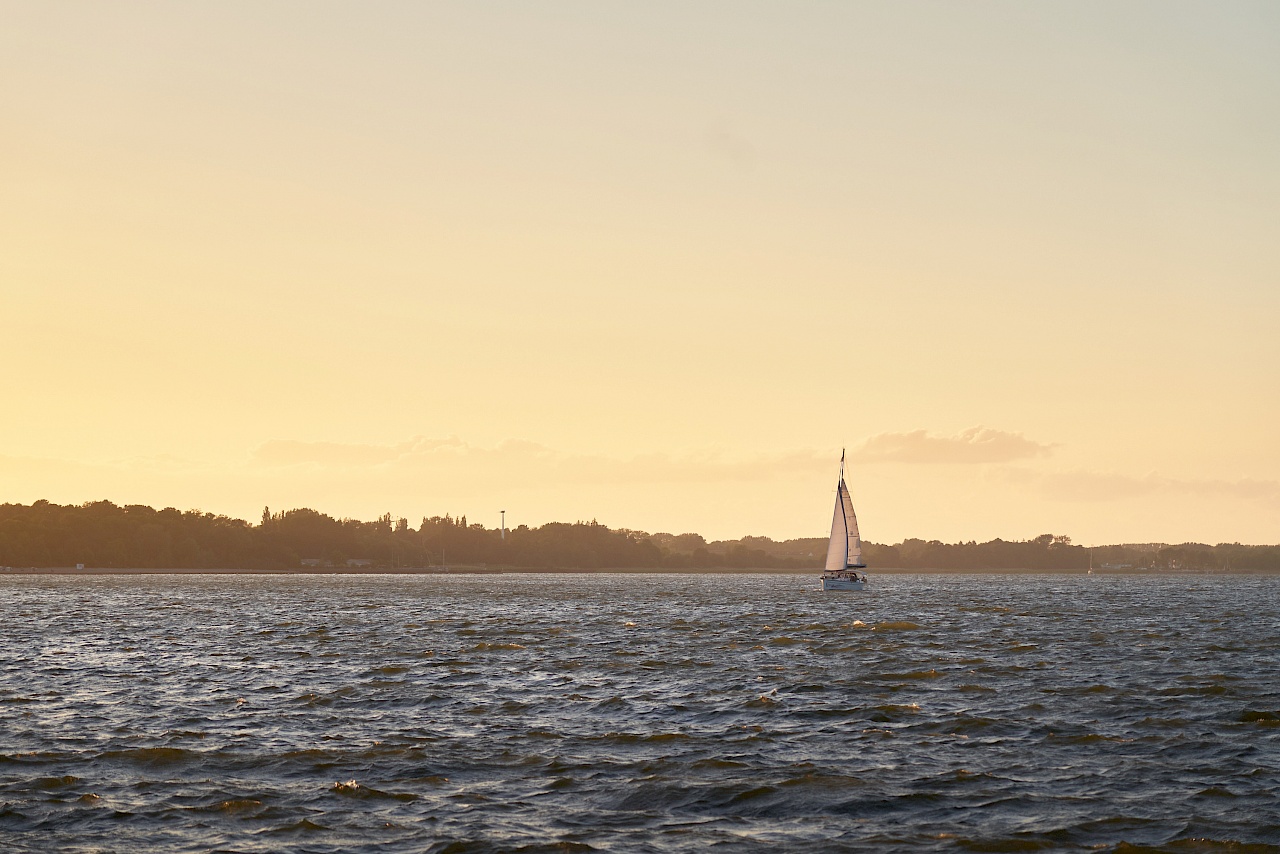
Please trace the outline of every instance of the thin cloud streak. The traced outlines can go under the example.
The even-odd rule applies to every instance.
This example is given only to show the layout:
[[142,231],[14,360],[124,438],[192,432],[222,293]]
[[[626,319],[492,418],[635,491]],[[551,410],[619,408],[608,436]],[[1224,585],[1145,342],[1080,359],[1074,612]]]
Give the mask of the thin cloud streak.
[[271,440],[258,447],[251,456],[254,463],[270,466],[311,465],[329,467],[364,467],[388,464],[414,456],[445,450],[465,448],[465,444],[455,437],[439,440],[432,440],[416,437],[409,441],[393,445],[349,444],[329,442],[310,442],[291,440]]
[[1007,467],[1000,472],[1000,477],[1011,483],[1032,487],[1053,498],[1070,501],[1117,501],[1175,492],[1208,495],[1280,504],[1280,481],[1245,478],[1236,480],[1214,479],[1179,479],[1152,472],[1142,476],[1133,476],[1112,472],[1096,472],[1084,470],[1053,472],[1039,472],[1019,467]]
[[[756,480],[833,466],[834,453],[807,449],[730,459],[713,450],[677,455],[654,453],[627,458],[567,453],[527,440],[507,439],[490,448],[472,445],[454,436],[442,439],[419,437],[392,445],[350,444],[280,440],[267,441],[252,453],[253,464],[264,466],[305,466],[340,469],[377,467],[430,469],[435,467],[493,463],[539,469],[544,476],[573,481],[621,480],[625,481]],[[950,437],[931,435],[924,429],[901,433],[883,433],[866,440],[849,454],[854,462],[932,464],[991,464],[1049,456],[1053,446],[1028,439],[1021,434],[977,426]]]
[[989,464],[1049,456],[1054,446],[1027,439],[1023,434],[976,426],[952,436],[935,436],[922,429],[903,433],[882,433],[868,439],[851,453],[851,460],[870,463],[889,462],[923,464]]
[[[471,444],[455,436],[440,438],[418,436],[395,444],[372,444],[272,439],[256,447],[244,462],[216,464],[167,455],[90,462],[0,456],[0,474],[65,477],[77,472],[107,474],[113,472],[176,478],[187,476],[247,477],[258,482],[284,476],[300,477],[307,482],[333,477],[373,482],[421,478],[437,483],[503,483],[524,488],[558,484],[724,483],[789,479],[835,468],[835,450],[800,449],[782,452],[735,456],[711,449],[678,454],[648,453],[628,457],[571,453],[523,439],[507,439],[489,447]],[[1047,456],[1052,446],[1030,440],[1018,434],[976,426],[951,437],[934,436],[923,430],[875,435],[850,451],[850,460],[864,463],[987,464]]]
[[769,479],[832,466],[832,453],[805,450],[732,459],[713,451],[676,455],[656,453],[623,458],[602,455],[565,453],[529,440],[507,439],[490,448],[471,445],[455,437],[440,439],[419,437],[394,445],[363,445],[275,440],[262,444],[251,456],[254,467],[380,471],[388,474],[411,473],[434,476],[455,475],[487,480],[502,477],[515,484],[564,483],[627,483],[744,481]]

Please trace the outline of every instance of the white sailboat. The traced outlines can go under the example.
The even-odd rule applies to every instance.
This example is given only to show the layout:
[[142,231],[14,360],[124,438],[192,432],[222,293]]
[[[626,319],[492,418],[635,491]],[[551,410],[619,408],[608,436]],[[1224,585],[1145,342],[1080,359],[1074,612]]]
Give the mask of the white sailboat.
[[861,560],[861,544],[857,521],[850,495],[844,479],[844,453],[842,449],[841,464],[833,519],[825,566],[822,576],[822,590],[857,591],[865,590],[868,585],[867,575],[858,571],[867,567]]

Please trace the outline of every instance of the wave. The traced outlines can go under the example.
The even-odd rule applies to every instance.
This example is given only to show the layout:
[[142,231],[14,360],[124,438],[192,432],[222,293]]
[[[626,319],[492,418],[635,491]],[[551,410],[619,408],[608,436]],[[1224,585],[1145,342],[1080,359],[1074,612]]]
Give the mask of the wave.
[[1054,840],[1033,836],[1012,836],[1000,838],[972,838],[960,837],[955,839],[956,845],[968,851],[979,852],[991,852],[991,854],[1000,854],[1000,852],[1020,852],[1037,851],[1060,847],[1060,843]]
[[309,835],[320,832],[330,832],[330,828],[304,818],[282,826],[268,829],[262,832],[272,835]]
[[34,789],[46,791],[54,790],[68,787],[80,782],[80,778],[70,775],[62,775],[64,776],[36,778],[27,785]]
[[678,732],[668,732],[648,734],[621,732],[609,732],[595,738],[599,740],[603,740],[619,744],[659,743],[690,740],[691,736],[687,734]]
[[1007,732],[1010,728],[1009,722],[1002,719],[976,715],[961,714],[951,718],[933,722],[930,727],[938,730],[961,735],[975,734],[980,733],[987,734],[989,730],[996,729]]
[[1157,696],[1216,696],[1226,694],[1230,690],[1227,686],[1214,684],[1205,686],[1180,686],[1161,690],[1157,692]]
[[741,769],[749,767],[747,763],[735,760],[722,759],[718,758],[708,758],[698,760],[692,763],[691,767],[695,769]]
[[1112,849],[1113,854],[1177,854],[1182,851],[1191,854],[1214,854],[1218,852],[1225,854],[1275,854],[1280,851],[1280,845],[1261,843],[1248,843],[1233,839],[1215,839],[1203,837],[1185,837],[1155,845],[1135,844],[1122,841]]
[[627,700],[619,696],[613,696],[595,704],[592,709],[598,711],[616,711],[629,708],[630,704]]
[[1255,723],[1266,726],[1273,726],[1280,725],[1280,713],[1266,710],[1246,709],[1240,713],[1238,720],[1243,723]]
[[889,673],[876,675],[871,678],[887,681],[898,681],[929,680],[939,678],[942,674],[935,669],[930,669],[926,671],[911,671],[903,673]]
[[1234,798],[1238,797],[1236,794],[1222,787],[1214,786],[1201,790],[1196,794],[1201,797],[1220,798]]
[[801,775],[790,777],[777,784],[780,789],[802,788],[812,788],[824,793],[853,788],[868,788],[873,785],[866,780],[853,776],[819,772],[808,772]]
[[514,845],[506,841],[499,843],[482,840],[456,840],[445,842],[439,842],[423,850],[428,854],[575,854],[599,850],[588,844],[569,840],[562,840],[554,842],[542,842]]
[[361,799],[371,799],[375,800],[382,799],[404,802],[414,801],[418,799],[418,795],[413,793],[396,793],[384,791],[362,785],[353,779],[345,782],[334,783],[331,791],[336,794],[345,797]]
[[1089,733],[1077,735],[1062,735],[1050,732],[1048,738],[1067,744],[1086,745],[1102,743],[1127,743],[1133,740],[1118,736],[1104,735],[1096,733]]
[[228,799],[212,805],[201,807],[194,807],[190,808],[198,811],[220,813],[230,815],[238,815],[259,812],[263,805],[261,800],[248,798]]
[[169,766],[201,761],[207,757],[199,752],[173,747],[152,747],[148,748],[135,748],[107,751],[99,754],[98,759],[113,761],[120,760],[135,764],[154,766]]

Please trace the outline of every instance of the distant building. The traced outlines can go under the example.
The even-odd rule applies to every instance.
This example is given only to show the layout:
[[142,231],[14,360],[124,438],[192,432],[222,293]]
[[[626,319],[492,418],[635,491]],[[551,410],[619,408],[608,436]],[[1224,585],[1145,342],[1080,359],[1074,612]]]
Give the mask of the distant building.
[[300,564],[305,567],[321,567],[324,563],[321,559],[313,558],[300,559]]
[[373,561],[369,559],[348,559],[346,562],[347,567],[352,568],[357,568],[370,567],[373,565]]

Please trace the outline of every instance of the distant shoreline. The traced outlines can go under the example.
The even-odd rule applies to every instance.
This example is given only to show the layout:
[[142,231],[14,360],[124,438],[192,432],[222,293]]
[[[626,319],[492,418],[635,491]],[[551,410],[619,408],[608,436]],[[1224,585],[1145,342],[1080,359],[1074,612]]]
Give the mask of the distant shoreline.
[[[695,533],[669,534],[609,528],[594,521],[490,529],[461,517],[424,517],[418,528],[387,513],[372,522],[335,518],[305,507],[274,514],[265,507],[260,525],[203,512],[97,502],[62,506],[41,500],[28,505],[0,503],[0,573],[38,569],[45,573],[72,574],[80,567],[111,574],[168,572],[175,567],[211,567],[214,573],[341,574],[377,571],[400,573],[507,571],[513,572],[584,571],[731,573],[816,573],[824,563],[831,539],[824,536],[779,541],[756,536],[710,541]],[[861,556],[874,572],[887,574],[912,568],[925,572],[1047,571],[1083,574],[1092,566],[1103,572],[1241,571],[1280,574],[1280,545],[1132,543],[1090,547],[1072,544],[1070,537],[1046,533],[1030,539],[947,543],[908,537],[895,545],[862,542]]]
[[[0,567],[0,577],[15,576],[219,575],[314,576],[336,576],[416,575],[431,576],[524,574],[588,575],[597,574],[726,575],[819,575],[823,570],[819,567],[808,569],[780,568],[668,568],[664,567],[583,569],[569,568],[457,566],[453,567],[422,567],[267,569],[213,568],[209,569],[157,568],[51,567]],[[1047,575],[1089,576],[1088,571],[1076,569],[959,569],[868,567],[871,575]],[[1216,577],[1239,576],[1280,575],[1274,570],[1161,570],[1128,568],[1120,570],[1093,570],[1094,577],[1131,576],[1187,577],[1208,576]]]

